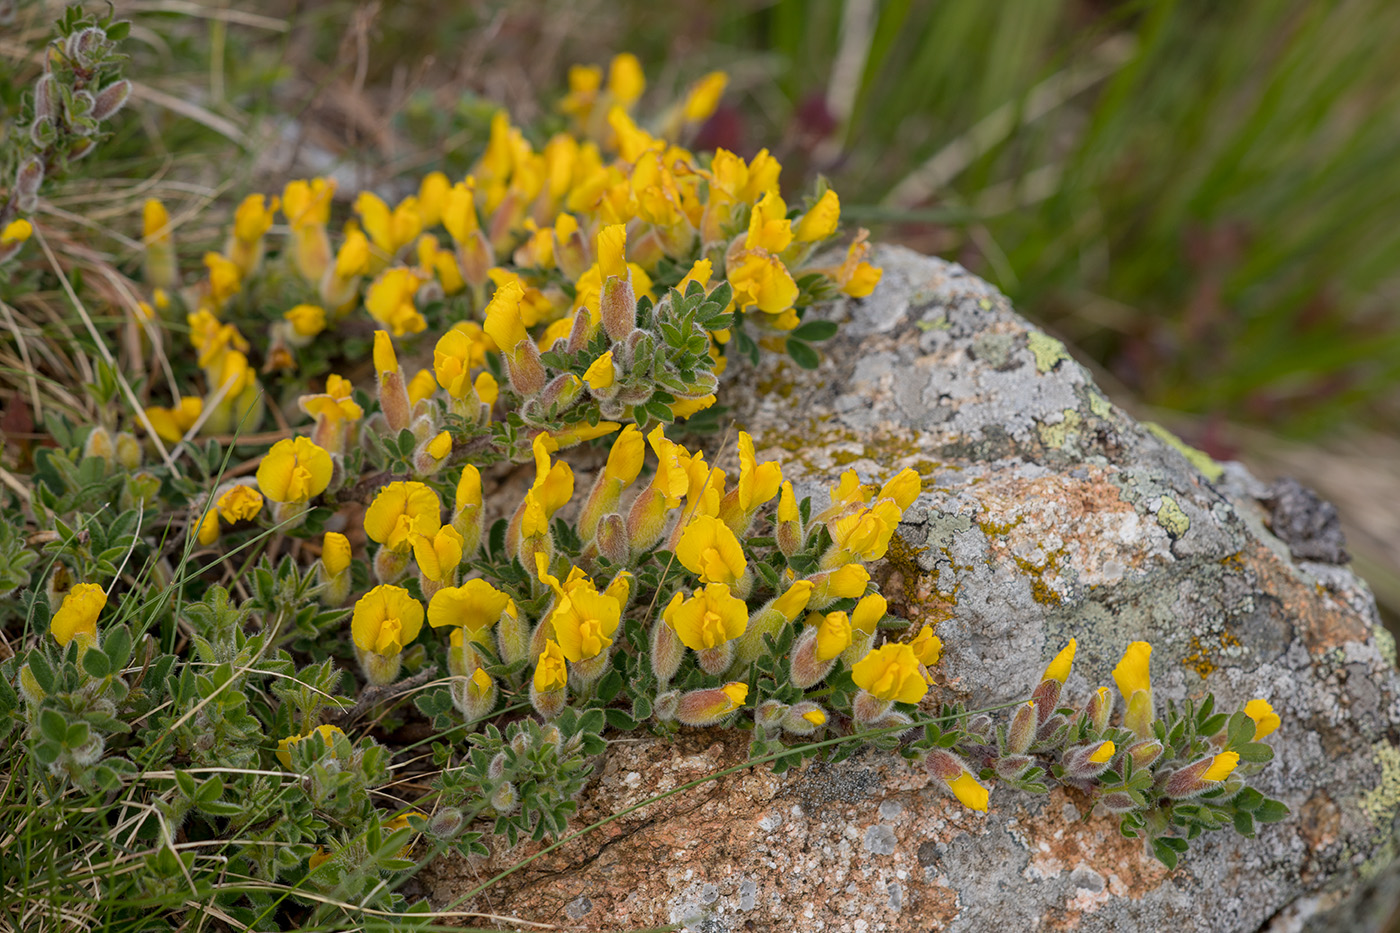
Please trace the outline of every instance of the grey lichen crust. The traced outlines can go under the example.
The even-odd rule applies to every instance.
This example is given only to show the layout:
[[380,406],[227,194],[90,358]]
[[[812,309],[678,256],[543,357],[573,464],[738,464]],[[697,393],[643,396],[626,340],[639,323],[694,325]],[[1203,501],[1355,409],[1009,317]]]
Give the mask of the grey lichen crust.
[[[692,930],[1002,931],[1028,929],[1234,931],[1298,929],[1391,859],[1400,791],[1400,678],[1367,588],[1342,564],[1296,561],[1293,555],[1340,555],[1340,548],[1299,545],[1298,530],[1327,522],[1290,521],[1288,544],[1271,534],[1279,500],[1237,464],[1217,464],[1156,426],[1140,425],[1111,403],[1058,341],[1026,324],[996,290],[959,267],[901,249],[879,250],[885,278],[873,296],[820,309],[842,326],[814,372],[771,358],[755,373],[736,369],[725,395],[764,459],[775,459],[818,508],[845,468],[878,482],[909,466],[923,477],[923,490],[876,575],[896,614],[935,626],[945,645],[935,697],[983,706],[1024,698],[1053,654],[1072,636],[1080,645],[1067,690],[1082,697],[1102,684],[1130,641],[1149,640],[1158,703],[1213,692],[1225,706],[1266,697],[1283,718],[1261,789],[1291,806],[1292,816],[1248,839],[1223,832],[1195,841],[1180,867],[1170,873],[1078,795],[1055,789],[1047,798],[994,788],[986,816],[967,810],[898,756],[873,752],[779,776],[749,768],[645,807],[551,854],[467,907],[587,930],[642,928],[684,920]],[[582,826],[745,760],[745,734],[720,730],[614,744],[582,800]],[[422,879],[442,904],[527,854],[512,850],[479,865],[434,864]]]
[[1368,589],[1344,566],[1296,561],[1269,529],[1268,491],[1237,464],[1221,465],[1115,408],[1058,341],[1030,327],[995,289],[957,266],[892,247],[879,252],[885,276],[875,297],[827,309],[843,325],[816,372],[804,373],[785,360],[767,365],[736,417],[818,504],[845,468],[877,481],[911,466],[924,477],[924,493],[907,515],[881,581],[895,611],[938,625],[949,682],[974,705],[991,705],[1022,697],[1054,652],[1072,635],[1080,643],[1069,691],[1111,684],[1110,671],[1129,641],[1149,640],[1158,697],[1179,699],[1211,691],[1228,706],[1267,697],[1283,719],[1263,789],[1289,803],[1295,816],[1252,840],[1222,834],[1194,845],[1183,869],[1149,887],[1080,885],[1077,870],[1111,876],[1116,865],[1069,864],[1049,872],[1028,868],[1036,856],[1009,817],[1020,807],[1036,812],[1035,800],[996,792],[985,827],[943,844],[925,867],[928,881],[955,889],[958,907],[949,929],[985,929],[1057,914],[1087,889],[1094,909],[1075,912],[1082,929],[1124,929],[1149,918],[1187,930],[1253,930],[1283,911],[1293,917],[1325,906],[1361,871],[1389,857],[1400,791],[1400,693],[1391,641],[1379,624]]

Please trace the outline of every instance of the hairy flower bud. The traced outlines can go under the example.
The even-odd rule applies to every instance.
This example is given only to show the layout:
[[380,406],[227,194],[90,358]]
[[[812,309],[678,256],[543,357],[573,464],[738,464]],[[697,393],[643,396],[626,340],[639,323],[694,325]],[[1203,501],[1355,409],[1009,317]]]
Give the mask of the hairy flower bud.
[[658,618],[652,629],[650,643],[650,656],[652,669],[663,689],[675,675],[684,656],[685,646],[670,625],[662,618]]
[[854,719],[862,725],[873,726],[881,721],[893,706],[893,701],[880,699],[862,689],[857,693],[852,706],[852,714]]
[[1097,804],[1111,814],[1118,815],[1130,812],[1139,806],[1130,795],[1124,792],[1113,792],[1098,798]]
[[44,177],[43,162],[37,156],[33,156],[21,164],[16,176],[15,189],[16,204],[23,213],[33,213],[38,207],[37,196]]
[[56,78],[51,74],[43,74],[34,85],[34,100],[33,104],[34,118],[38,120],[52,121],[55,115],[55,92]]
[[925,760],[925,767],[931,776],[943,782],[952,793],[967,807],[984,813],[987,809],[989,795],[987,790],[979,784],[964,761],[952,753],[942,749],[933,749]]
[[1107,729],[1114,706],[1114,698],[1106,687],[1099,687],[1086,704],[1085,715],[1094,733],[1101,733]]
[[115,115],[124,107],[130,96],[132,88],[131,82],[126,79],[121,79],[105,87],[96,95],[91,114],[93,118],[99,121],[104,121]]
[[789,705],[775,699],[768,699],[755,708],[755,722],[759,727],[769,730],[781,728],[783,720],[789,709]]
[[449,688],[449,695],[454,705],[462,714],[469,724],[486,717],[494,710],[499,696],[499,688],[494,679],[479,668],[468,678],[454,678]]
[[1164,795],[1173,799],[1183,799],[1195,796],[1212,789],[1228,778],[1240,761],[1238,753],[1227,751],[1203,758],[1178,770],[1167,779],[1162,789]]
[[1034,701],[1028,701],[1016,709],[1007,732],[1006,750],[1012,755],[1022,755],[1028,750],[1034,740],[1038,725],[1037,709]]
[[660,722],[667,722],[676,718],[680,697],[680,692],[675,690],[668,690],[657,694],[653,701],[653,718]]
[[1092,780],[1109,768],[1116,751],[1114,743],[1110,741],[1102,741],[1085,745],[1077,746],[1066,751],[1062,759],[1062,765],[1067,779],[1082,781]]
[[802,701],[788,708],[782,720],[782,726],[785,732],[793,735],[804,736],[810,735],[825,726],[829,718],[825,710],[816,703],[809,701]]
[[1017,754],[1000,757],[993,763],[993,767],[1000,779],[1008,781],[1014,781],[1019,779],[1033,766],[1033,759],[1026,755]]
[[791,651],[790,668],[790,677],[793,684],[800,689],[806,690],[823,680],[834,666],[836,655],[821,659],[819,649],[819,630],[817,625],[809,625],[798,638]]
[[456,807],[445,807],[434,814],[427,822],[427,831],[429,835],[441,840],[450,840],[455,838],[461,831],[465,823],[464,813]]
[[499,815],[506,815],[515,811],[519,801],[519,795],[514,785],[507,781],[501,783],[492,793],[489,799],[490,807]]
[[1132,759],[1134,768],[1140,770],[1148,768],[1160,758],[1164,750],[1162,744],[1154,739],[1147,739],[1134,743],[1126,748],[1125,753]]
[[748,688],[746,684],[737,682],[727,684],[722,687],[692,690],[680,696],[674,714],[676,719],[685,725],[696,726],[707,726],[719,723],[741,708],[747,696]]

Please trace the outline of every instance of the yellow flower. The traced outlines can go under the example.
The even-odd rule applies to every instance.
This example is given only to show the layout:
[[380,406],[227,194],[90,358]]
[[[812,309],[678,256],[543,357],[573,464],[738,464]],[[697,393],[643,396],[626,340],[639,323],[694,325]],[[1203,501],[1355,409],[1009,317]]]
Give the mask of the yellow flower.
[[853,628],[867,634],[873,634],[877,624],[887,613],[888,603],[885,597],[878,593],[872,593],[862,597],[852,612],[852,624]]
[[207,547],[215,543],[219,537],[219,520],[217,510],[210,509],[203,517],[197,530],[197,539],[200,544]]
[[865,241],[868,236],[868,231],[861,229],[848,250],[847,256],[842,265],[833,269],[824,270],[835,282],[840,291],[853,297],[866,297],[872,292],[882,277],[882,271],[864,260],[870,249]]
[[740,309],[745,311],[756,306],[760,310],[769,314],[777,315],[792,307],[798,296],[799,290],[791,274],[779,259],[761,250],[741,252],[737,258],[737,267],[727,270],[727,277],[734,290],[735,302]]
[[455,241],[460,244],[467,240],[473,233],[479,230],[479,222],[476,210],[473,189],[463,182],[457,182],[447,193],[442,210],[441,222]]
[[815,726],[821,726],[825,724],[827,720],[826,714],[820,709],[814,709],[802,713],[802,718]]
[[1071,638],[1068,643],[1056,656],[1047,667],[1042,677],[1042,682],[1052,680],[1058,681],[1062,686],[1069,676],[1075,654],[1077,643],[1075,639]]
[[362,651],[386,656],[397,655],[418,636],[425,615],[421,604],[404,588],[391,585],[380,585],[372,589],[357,601],[352,615],[352,639]]
[[890,643],[870,652],[853,666],[852,675],[855,684],[881,700],[918,703],[925,695],[929,686],[919,670],[919,662],[910,645],[901,643]]
[[438,170],[425,175],[421,181],[417,197],[418,211],[424,228],[434,227],[440,222],[451,187],[451,183],[446,175]]
[[799,242],[809,243],[825,239],[835,233],[839,223],[840,206],[838,197],[835,191],[828,189],[811,209],[798,220],[794,233]]
[[447,391],[452,398],[459,399],[466,397],[473,389],[469,371],[484,365],[486,349],[486,335],[479,325],[470,322],[458,325],[445,333],[439,340],[434,350],[434,371],[439,385]]
[[511,355],[519,344],[529,338],[520,311],[520,303],[524,293],[523,287],[516,281],[509,281],[497,288],[486,308],[484,330],[502,352]]
[[748,684],[740,682],[728,682],[720,688],[721,692],[728,698],[734,709],[742,707],[746,701],[748,690]]
[[692,86],[685,99],[682,111],[685,123],[697,123],[709,118],[715,111],[727,85],[728,77],[724,72],[716,71],[707,74]]
[[732,595],[729,586],[714,582],[697,591],[686,600],[678,592],[663,611],[663,620],[687,647],[700,651],[716,648],[744,633],[748,622],[748,613],[745,603]]
[[630,107],[642,94],[646,85],[645,77],[639,61],[633,53],[620,53],[613,58],[610,64],[607,90],[615,103],[624,107]]
[[240,290],[242,273],[237,265],[220,254],[213,252],[206,252],[203,258],[208,274],[209,299],[216,310],[222,308]]
[[76,638],[81,647],[92,644],[96,638],[96,622],[107,601],[107,596],[104,590],[96,584],[81,583],[74,586],[65,596],[57,612],[53,615],[50,625],[50,630],[60,646],[65,647]]
[[178,443],[199,418],[203,408],[202,399],[197,396],[181,397],[173,408],[153,407],[145,409],[146,415],[158,437],[168,443]]
[[676,420],[685,420],[697,412],[708,408],[714,404],[717,399],[714,393],[695,399],[683,399],[669,404],[672,415]]
[[790,482],[784,481],[781,485],[779,503],[777,509],[776,517],[779,522],[796,522],[800,520],[800,513],[793,488]]
[[334,181],[326,178],[315,178],[310,180],[295,180],[288,182],[284,188],[282,198],[282,210],[293,230],[316,226],[324,226],[329,220],[331,201],[336,185]]
[[284,767],[291,767],[291,747],[296,744],[313,736],[319,736],[328,749],[333,748],[335,736],[346,734],[337,726],[324,724],[316,727],[306,734],[291,736],[279,740],[276,756]]
[[417,198],[411,197],[407,198],[391,211],[383,201],[371,192],[363,191],[358,195],[354,205],[354,210],[360,218],[366,233],[378,248],[391,257],[416,238],[421,231],[423,224],[417,208]]
[[435,536],[441,526],[441,504],[436,493],[424,483],[413,481],[394,481],[381,488],[364,515],[364,529],[369,538],[395,551],[406,553],[412,545],[412,534]]
[[249,485],[236,484],[221,495],[216,504],[219,513],[225,522],[232,524],[242,521],[250,521],[260,513],[264,501],[263,496]]
[[608,350],[590,365],[582,378],[592,390],[607,389],[615,383],[616,374],[613,363],[612,351]]
[[920,476],[916,471],[906,468],[898,473],[882,486],[876,496],[877,499],[893,499],[902,513],[914,503],[922,488],[922,481]]
[[334,268],[335,274],[340,280],[350,280],[363,275],[368,271],[371,256],[369,241],[361,230],[355,229],[347,234],[336,256]]
[[326,313],[324,309],[318,306],[309,304],[298,304],[283,314],[283,318],[291,324],[294,332],[298,337],[307,338],[315,337],[326,328]]
[[782,252],[791,244],[793,238],[791,223],[786,217],[787,206],[777,192],[769,192],[752,209],[750,223],[744,244],[744,250],[764,250],[774,254]]
[[738,484],[738,494],[740,507],[749,513],[779,494],[783,482],[781,466],[774,462],[757,463],[752,436],[740,430],[738,441],[740,472]]
[[298,404],[304,413],[319,420],[324,419],[337,423],[344,421],[359,421],[363,416],[363,409],[352,398],[353,385],[348,380],[336,374],[327,375],[325,393],[298,397]]
[[719,519],[706,515],[698,515],[687,525],[681,535],[675,550],[676,559],[687,569],[698,575],[702,583],[721,583],[731,585],[737,582],[748,569],[743,550],[733,531]]
[[484,371],[476,377],[473,384],[474,389],[480,401],[488,406],[494,405],[499,395],[499,385],[494,376],[489,372]]
[[842,654],[852,644],[852,626],[848,616],[844,611],[825,614],[818,626],[815,656],[819,661],[828,661]]
[[1226,751],[1215,755],[1209,768],[1201,775],[1200,780],[1206,782],[1219,782],[1225,780],[1235,769],[1239,763],[1240,757],[1238,753],[1231,751]]
[[894,501],[884,500],[869,508],[842,516],[828,523],[828,529],[832,537],[834,550],[862,560],[878,560],[884,556],[901,516],[901,511]]
[[1282,720],[1265,699],[1255,699],[1248,702],[1244,708],[1245,714],[1255,722],[1255,732],[1253,741],[1258,741],[1271,734],[1278,729]]
[[1151,690],[1149,662],[1152,649],[1149,643],[1141,641],[1131,643],[1118,665],[1112,671],[1114,680],[1125,700],[1130,700],[1134,692]]
[[909,644],[919,662],[926,667],[931,667],[937,664],[941,657],[942,643],[940,638],[934,634],[930,626],[924,625],[916,636]]
[[439,528],[434,535],[416,534],[412,539],[415,559],[424,576],[433,581],[442,582],[452,577],[455,573],[462,560],[464,539],[452,526],[446,525]]
[[986,788],[981,785],[970,772],[964,769],[961,773],[947,784],[959,801],[969,808],[981,812],[986,812],[988,805],[989,793]]
[[548,693],[564,689],[567,684],[567,668],[564,656],[558,643],[553,639],[548,639],[545,644],[545,648],[537,662],[533,678],[534,689],[540,693]]
[[406,389],[410,406],[414,406],[420,401],[432,397],[438,388],[432,371],[424,369],[418,371],[410,381]]
[[256,473],[257,484],[264,496],[275,502],[305,502],[325,491],[332,477],[333,465],[329,454],[306,438],[300,436],[277,441],[262,459]]
[[161,238],[169,239],[170,234],[168,229],[170,222],[170,215],[162,202],[154,198],[147,198],[143,205],[143,239],[150,241],[155,241]]
[[411,268],[400,267],[386,269],[369,285],[364,300],[365,308],[376,320],[390,329],[394,336],[419,333],[426,329],[426,321],[414,305],[414,297],[422,282]]
[[433,437],[424,448],[426,452],[433,460],[438,461],[443,460],[452,450],[452,438],[450,432],[442,431]]
[[1088,761],[1097,764],[1101,764],[1110,760],[1116,752],[1116,745],[1111,741],[1103,741],[1095,751],[1088,756]]
[[597,250],[600,281],[605,281],[611,277],[616,277],[620,280],[626,279],[628,274],[627,264],[625,260],[626,229],[624,224],[615,224],[602,227],[597,236]]
[[464,466],[454,493],[454,508],[458,511],[471,507],[480,507],[482,503],[482,489],[479,469],[470,463]]
[[348,538],[343,534],[332,532],[326,532],[323,537],[321,557],[322,564],[328,574],[332,576],[338,576],[349,568],[352,557],[352,549]]
[[512,604],[510,597],[483,579],[475,578],[458,587],[444,587],[435,594],[429,604],[427,616],[429,624],[434,628],[453,626],[467,630],[474,638],[494,626]]
[[811,597],[814,586],[810,580],[797,580],[785,591],[772,602],[771,608],[777,611],[789,622],[793,622],[806,607]]
[[613,596],[598,592],[591,582],[580,580],[568,590],[556,589],[556,604],[549,617],[556,638],[564,655],[569,661],[577,662],[594,658],[609,648],[620,621],[621,605]]
[[6,246],[27,241],[33,233],[32,223],[25,219],[17,219],[7,224],[0,232],[0,247]]
[[573,497],[574,475],[568,464],[561,461],[551,466],[549,455],[552,439],[545,434],[535,436],[533,450],[536,469],[536,478],[526,496],[521,531],[523,537],[528,538],[547,534],[549,518]]
[[275,196],[269,201],[264,194],[250,194],[244,198],[235,211],[233,235],[236,240],[244,244],[254,244],[261,239],[273,223],[273,216],[279,205],[279,200]]

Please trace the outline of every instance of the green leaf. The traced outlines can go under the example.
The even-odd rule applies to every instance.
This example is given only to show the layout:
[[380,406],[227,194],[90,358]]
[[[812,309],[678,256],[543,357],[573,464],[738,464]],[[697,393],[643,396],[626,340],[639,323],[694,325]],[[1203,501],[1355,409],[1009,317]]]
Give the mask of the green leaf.
[[28,662],[31,672],[39,686],[47,693],[52,693],[55,688],[55,678],[54,673],[46,657],[42,652],[36,650],[30,652]]
[[1246,787],[1236,796],[1233,802],[1236,809],[1241,811],[1252,812],[1258,809],[1265,799],[1263,794],[1254,788]]
[[621,710],[611,708],[606,710],[606,720],[609,726],[620,731],[631,731],[636,729],[638,724],[636,720]]
[[1273,749],[1267,743],[1253,742],[1248,742],[1235,747],[1235,751],[1239,754],[1241,761],[1252,763],[1263,763],[1271,761],[1274,756]]
[[1288,806],[1280,801],[1272,799],[1265,799],[1253,813],[1254,818],[1260,823],[1270,823],[1279,822],[1287,818],[1291,812]]
[[1254,819],[1250,812],[1238,811],[1234,815],[1234,825],[1237,832],[1244,836],[1252,838],[1255,834]]
[[1162,838],[1154,839],[1152,845],[1155,857],[1165,865],[1169,870],[1175,869],[1178,863],[1178,853],[1167,844],[1167,840]]
[[790,337],[786,340],[786,349],[788,354],[800,368],[814,370],[820,366],[820,355],[808,344]]
[[811,342],[820,342],[831,338],[838,332],[839,326],[836,322],[821,320],[805,321],[789,334],[789,339],[796,339]]
[[93,678],[100,679],[107,677],[111,670],[111,664],[106,654],[100,651],[89,649],[82,655],[82,664],[85,671]]

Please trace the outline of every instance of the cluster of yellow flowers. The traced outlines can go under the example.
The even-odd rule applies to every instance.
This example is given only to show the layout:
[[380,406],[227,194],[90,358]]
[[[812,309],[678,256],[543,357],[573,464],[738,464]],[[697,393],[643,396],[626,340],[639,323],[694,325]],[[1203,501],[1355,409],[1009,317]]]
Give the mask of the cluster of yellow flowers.
[[[152,430],[170,444],[194,435],[255,431],[263,416],[262,388],[248,358],[251,342],[223,315],[264,266],[267,236],[280,210],[288,238],[280,257],[298,297],[269,328],[262,372],[295,370],[297,352],[361,307],[393,339],[409,338],[429,328],[423,309],[435,300],[463,298],[452,307],[472,309],[437,341],[433,370],[420,372],[406,384],[410,405],[443,388],[454,411],[476,418],[478,402],[491,407],[499,387],[482,367],[487,353],[503,352],[514,388],[526,398],[540,390],[539,354],[571,335],[603,326],[616,341],[614,308],[629,307],[633,296],[657,297],[655,289],[686,269],[677,286],[698,282],[709,290],[726,280],[732,288],[731,310],[747,313],[762,340],[778,340],[798,325],[799,278],[817,271],[845,295],[868,296],[880,279],[861,230],[842,261],[822,266],[813,260],[816,248],[836,234],[841,210],[836,192],[824,189],[803,212],[791,211],[779,191],[780,164],[764,149],[750,161],[723,150],[700,156],[675,141],[713,112],[727,80],[718,72],[703,79],[649,131],[630,115],[646,84],[636,57],[621,54],[612,63],[605,85],[601,68],[575,68],[562,106],[582,135],[557,133],[537,149],[502,110],[491,121],[489,141],[469,176],[455,181],[439,171],[423,177],[416,193],[391,206],[370,191],[359,192],[337,247],[328,228],[337,184],[326,178],[291,181],[277,197],[252,194],[239,205],[224,250],[204,255],[205,276],[193,287],[180,288],[169,214],[159,201],[147,201],[144,214],[145,276],[152,293],[142,312],[149,318],[190,308],[185,317],[207,390],[146,411]],[[331,375],[324,396],[303,397],[302,406],[328,434],[359,418],[344,380]],[[615,377],[611,354],[591,367],[584,381],[603,399]],[[680,418],[711,402],[704,392],[676,403]],[[717,370],[728,329],[712,334]]]

